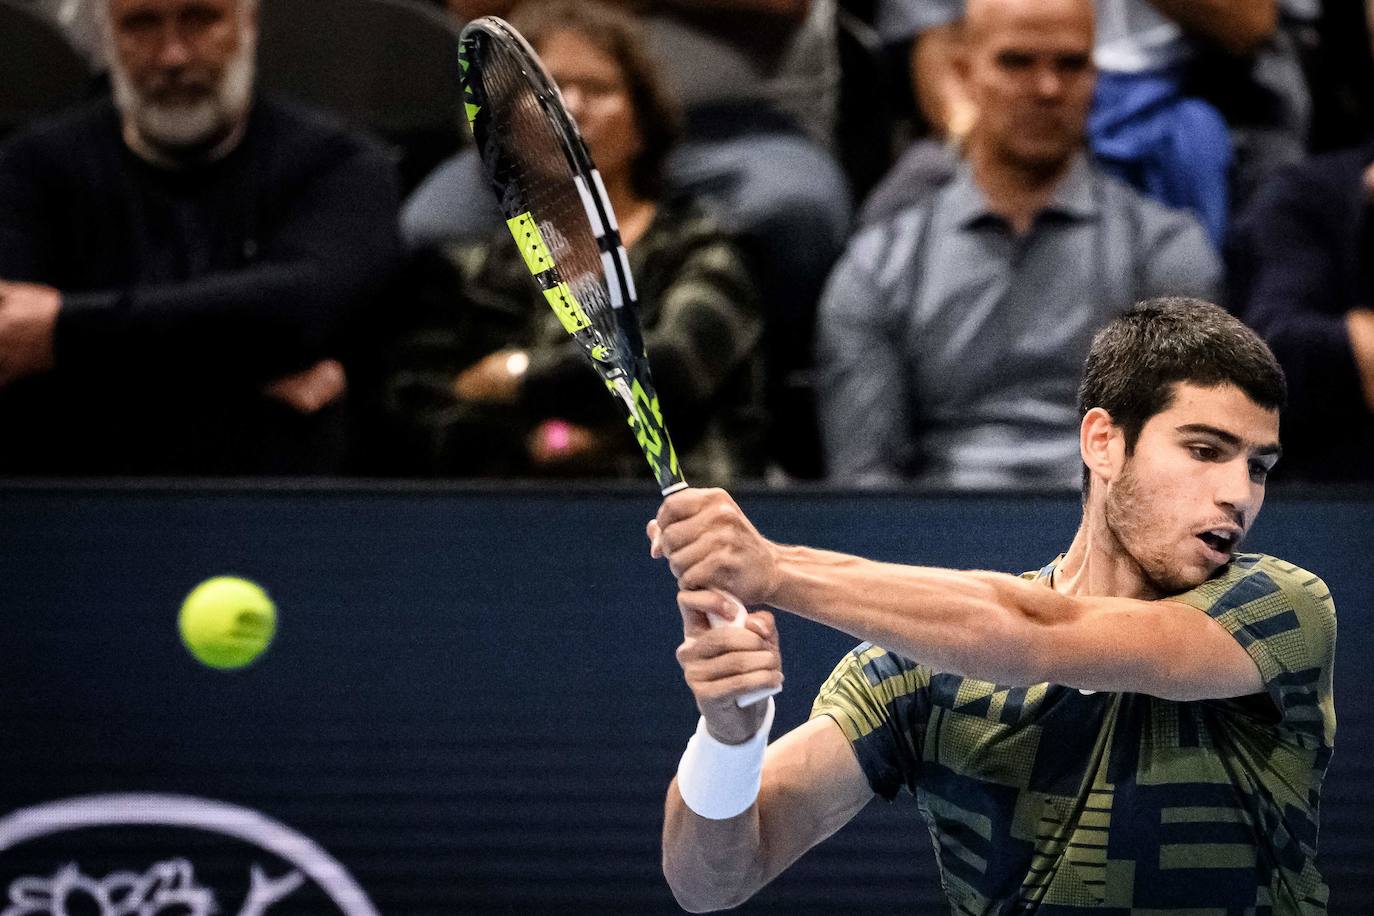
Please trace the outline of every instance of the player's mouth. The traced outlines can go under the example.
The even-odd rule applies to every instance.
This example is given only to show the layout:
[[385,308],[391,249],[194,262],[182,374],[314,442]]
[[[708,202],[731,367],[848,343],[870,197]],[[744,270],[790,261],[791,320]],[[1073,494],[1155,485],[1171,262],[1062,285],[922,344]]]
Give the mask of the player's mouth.
[[1197,539],[1201,542],[1204,552],[1208,559],[1218,564],[1223,564],[1229,562],[1233,552],[1240,541],[1241,533],[1240,529],[1228,526],[1219,526],[1204,531],[1196,535]]

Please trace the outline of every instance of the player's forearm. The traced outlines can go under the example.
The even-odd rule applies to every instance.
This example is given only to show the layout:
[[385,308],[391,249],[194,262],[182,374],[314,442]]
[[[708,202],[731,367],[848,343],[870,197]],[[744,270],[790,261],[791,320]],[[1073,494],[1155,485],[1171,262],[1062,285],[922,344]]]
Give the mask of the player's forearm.
[[1278,16],[1276,0],[1151,0],[1152,4],[1163,13],[1190,31],[1203,36],[1235,54],[1247,54],[1253,52],[1273,35],[1277,26]]
[[748,899],[764,884],[761,863],[761,836],[757,803],[736,817],[725,820],[711,820],[695,814],[684,803],[675,778],[669,788],[665,808],[662,867],[666,879],[680,906],[690,912],[705,912],[733,907]]
[[1009,684],[1032,684],[1044,679],[1046,672],[1039,670],[1035,642],[1044,625],[1069,609],[1054,591],[1003,574],[896,565],[802,547],[782,547],[779,585],[770,604],[844,632],[941,670]]

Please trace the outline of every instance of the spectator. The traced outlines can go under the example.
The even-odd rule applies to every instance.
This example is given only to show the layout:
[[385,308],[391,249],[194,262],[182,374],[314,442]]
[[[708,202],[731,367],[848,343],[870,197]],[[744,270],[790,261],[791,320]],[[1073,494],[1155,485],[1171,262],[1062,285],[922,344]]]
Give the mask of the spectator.
[[1362,148],[1320,156],[1279,173],[1261,190],[1237,224],[1227,252],[1235,307],[1240,316],[1265,336],[1285,369],[1290,384],[1289,412],[1284,415],[1285,451],[1282,474],[1285,478],[1325,482],[1374,481],[1374,309],[1374,144]]
[[[737,111],[771,109],[826,147],[833,141],[839,78],[835,28],[835,0],[611,0],[642,15],[650,44],[666,82],[675,88],[679,101],[690,111],[723,107]],[[517,0],[445,0],[447,8],[463,22],[484,15],[507,16]]]
[[[1099,161],[1112,174],[1166,204],[1193,210],[1219,245],[1235,201],[1243,201],[1263,176],[1303,155],[1312,121],[1312,98],[1299,55],[1321,12],[1318,0],[1095,0],[1098,21],[1094,56],[1099,72],[1096,100],[1089,122],[1090,145]],[[880,21],[890,41],[937,30],[960,15],[963,0],[881,0]],[[927,69],[922,58],[941,54],[938,41],[913,45],[913,70]]]
[[[694,478],[723,479],[754,469],[748,442],[757,438],[757,351],[763,326],[742,255],[691,199],[666,195],[663,169],[675,134],[676,114],[629,15],[603,3],[551,2],[518,7],[511,19],[531,43],[558,84],[601,172],[632,262],[645,335],[665,413]],[[643,459],[581,353],[537,291],[504,226],[489,242],[454,255],[461,268],[460,303],[447,303],[442,318],[412,339],[399,357],[390,398],[399,427],[420,438],[431,466],[415,469],[451,475],[644,474]]]
[[1083,125],[1093,93],[1093,11],[1090,0],[971,0],[959,67],[977,112],[964,160],[948,184],[913,207],[857,236],[828,283],[820,311],[821,422],[832,479],[849,484],[879,484],[909,478],[933,485],[963,488],[1042,486],[1070,489],[1079,485],[1076,379],[1094,331],[1135,300],[1166,294],[1213,294],[1220,268],[1204,234],[1191,216],[1165,209],[1098,171],[1083,153]]
[[397,191],[389,164],[364,142],[310,114],[254,94],[257,0],[104,0],[102,28],[114,93],[15,136],[0,155],[0,471],[30,474],[292,474],[333,472],[343,469],[345,372],[340,361],[348,332],[386,281],[396,252]]
[[1222,242],[1234,195],[1240,200],[1259,175],[1303,155],[1310,104],[1295,49],[1283,43],[1277,28],[1279,0],[1097,0],[1100,15],[1097,63],[1103,74],[1089,127],[1095,152],[1113,173],[1166,203],[1196,211],[1216,243]]
[[947,182],[956,170],[964,142],[976,116],[954,63],[962,49],[962,0],[914,4],[900,0],[881,0],[876,11],[878,33],[884,41],[897,46],[909,40],[908,57],[912,97],[928,135],[911,143],[864,200],[856,221],[860,227],[887,219]]
[[[814,478],[821,475],[811,359],[817,300],[827,274],[843,249],[853,211],[845,176],[836,158],[818,138],[829,131],[832,119],[823,113],[830,93],[829,50],[803,53],[805,46],[824,45],[833,28],[833,0],[711,0],[705,3],[659,0],[646,4],[645,31],[666,86],[691,100],[684,113],[684,134],[665,167],[670,191],[701,200],[736,242],[753,277],[766,330],[762,340],[769,468],[784,477]],[[501,222],[478,171],[475,153],[467,150],[442,165],[409,197],[402,214],[402,233],[413,247],[479,239]],[[507,13],[512,0],[447,0],[458,17]],[[800,108],[820,115],[803,124],[795,117]],[[809,77],[786,76],[798,68]]]

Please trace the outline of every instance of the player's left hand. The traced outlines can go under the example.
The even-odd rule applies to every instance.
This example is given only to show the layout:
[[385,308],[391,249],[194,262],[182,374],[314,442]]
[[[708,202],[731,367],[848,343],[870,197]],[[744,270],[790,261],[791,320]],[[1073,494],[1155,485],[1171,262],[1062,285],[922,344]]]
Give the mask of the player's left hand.
[[54,341],[56,320],[61,306],[61,293],[56,289],[45,284],[0,282],[0,388],[21,378],[51,369],[54,364]]
[[780,547],[762,536],[731,497],[724,490],[688,488],[668,496],[647,528],[652,556],[666,558],[683,591],[718,590],[734,595],[746,605],[771,604],[780,584]]

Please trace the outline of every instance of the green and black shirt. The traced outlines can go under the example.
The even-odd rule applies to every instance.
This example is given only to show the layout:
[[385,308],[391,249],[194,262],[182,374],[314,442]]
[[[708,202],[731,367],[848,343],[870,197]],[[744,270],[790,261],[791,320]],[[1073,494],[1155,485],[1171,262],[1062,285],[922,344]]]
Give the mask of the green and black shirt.
[[[1172,598],[1213,616],[1244,647],[1263,675],[1267,694],[1230,700],[1175,702],[1138,694],[1089,693],[1054,684],[1009,687],[935,671],[866,643],[845,656],[818,695],[811,715],[829,715],[841,726],[875,792],[891,800],[903,786],[915,795],[931,831],[945,892],[954,914],[1109,914],[1113,916],[1302,916],[1326,913],[1327,888],[1315,866],[1321,786],[1333,749],[1335,726],[1332,683],[1336,623],[1332,598],[1320,578],[1274,557],[1243,553],[1198,588]],[[1047,581],[1054,564],[1026,577]]]

